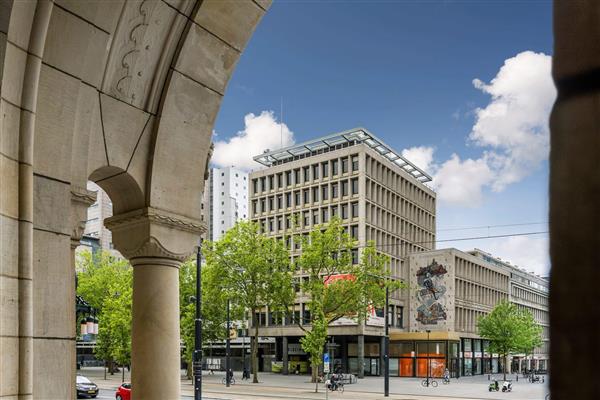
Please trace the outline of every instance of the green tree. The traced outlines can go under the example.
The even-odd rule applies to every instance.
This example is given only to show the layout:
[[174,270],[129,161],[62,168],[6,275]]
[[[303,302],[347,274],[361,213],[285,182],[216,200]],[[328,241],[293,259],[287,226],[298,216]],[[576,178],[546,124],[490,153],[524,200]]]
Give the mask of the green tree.
[[[227,297],[220,284],[220,280],[215,276],[217,269],[209,265],[202,265],[202,272],[202,340],[203,344],[226,339],[226,305]],[[196,276],[196,259],[190,259],[181,265],[179,274],[180,286],[180,325],[181,337],[185,345],[184,358],[188,365],[187,373],[188,379],[192,377],[192,366],[195,336],[195,314]],[[234,306],[232,313],[232,319],[240,318],[244,313]]]
[[261,233],[258,224],[246,221],[240,221],[233,228],[226,232],[222,239],[206,246],[207,269],[212,272],[207,276],[213,281],[209,284],[220,289],[225,298],[231,301],[233,310],[246,310],[251,313],[252,323],[254,330],[251,345],[253,382],[258,384],[258,325],[257,314],[267,309],[271,312],[283,312],[288,310],[289,305],[293,304],[294,294],[289,254],[282,241],[267,237]]
[[83,297],[98,312],[99,328],[95,351],[97,357],[109,362],[111,373],[113,373],[113,361],[123,365],[129,364],[131,356],[131,317],[132,295],[132,269],[128,261],[116,257],[107,251],[100,251],[95,253],[85,250],[77,255],[76,269],[78,281],[77,294]]
[[[377,252],[372,241],[363,250],[358,264],[353,263],[353,251],[357,251],[356,242],[344,229],[339,218],[333,218],[324,230],[315,229],[308,235],[296,235],[293,240],[300,240],[302,252],[295,266],[309,277],[302,282],[303,292],[309,296],[308,307],[310,311],[310,328],[297,321],[299,326],[306,334],[301,340],[302,349],[310,354],[313,382],[317,382],[317,371],[322,362],[323,351],[328,334],[328,325],[343,317],[353,318],[359,323],[364,320],[372,309],[382,307],[385,302],[385,287],[394,290],[402,286],[401,282],[389,279],[389,274],[385,266],[389,258],[385,255]],[[315,385],[315,393],[319,386]]]
[[516,305],[504,300],[497,304],[490,314],[480,317],[477,324],[480,336],[491,341],[490,342],[489,352],[497,353],[505,360],[504,379],[506,379],[506,373],[508,366],[508,358],[510,354],[530,350],[541,343],[541,328],[535,321],[530,312],[519,308]]

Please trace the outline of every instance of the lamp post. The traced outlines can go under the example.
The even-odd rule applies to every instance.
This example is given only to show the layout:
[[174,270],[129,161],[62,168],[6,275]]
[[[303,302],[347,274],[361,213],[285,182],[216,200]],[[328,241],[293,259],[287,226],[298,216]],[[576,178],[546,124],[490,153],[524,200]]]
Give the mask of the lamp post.
[[201,289],[201,254],[202,238],[197,249],[196,268],[196,281],[195,326],[195,335],[193,359],[194,385],[194,400],[201,400],[202,394],[202,334],[201,299],[202,294]]
[[430,358],[429,347],[430,341],[429,343],[430,335],[431,330],[426,330],[427,334],[427,377],[426,384],[428,388],[430,384]]
[[226,367],[225,365],[226,373],[226,387],[230,386],[230,349],[230,300],[227,298],[226,317]]
[[384,366],[385,370],[384,379],[384,396],[389,398],[389,380],[390,376],[389,371],[389,288],[386,284],[385,305],[385,327],[384,350]]

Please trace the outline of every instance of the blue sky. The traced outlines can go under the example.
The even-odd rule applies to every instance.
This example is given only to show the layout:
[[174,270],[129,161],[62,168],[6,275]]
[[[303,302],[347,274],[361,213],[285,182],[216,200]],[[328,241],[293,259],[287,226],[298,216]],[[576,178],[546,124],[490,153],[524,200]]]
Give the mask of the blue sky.
[[[549,64],[552,52],[551,1],[330,1],[276,1],[263,19],[242,55],[227,89],[215,127],[216,141],[230,147],[217,145],[215,161],[217,165],[236,162],[233,137],[250,139],[252,129],[275,137],[262,143],[279,143],[280,102],[282,98],[285,140],[301,141],[358,126],[364,126],[397,150],[420,147],[412,152],[419,160],[423,154],[429,172],[436,177],[435,188],[438,193],[438,239],[547,230],[544,224],[477,230],[446,231],[442,229],[547,221],[547,129],[544,125],[551,99]],[[439,243],[437,247],[480,248],[540,273],[547,272],[546,234],[527,237]],[[471,181],[479,190],[467,196],[463,194]],[[543,148],[532,156],[527,148]],[[513,61],[499,74],[507,59]],[[497,110],[506,110],[506,115],[498,117]],[[473,82],[474,78],[482,82],[477,88]]]

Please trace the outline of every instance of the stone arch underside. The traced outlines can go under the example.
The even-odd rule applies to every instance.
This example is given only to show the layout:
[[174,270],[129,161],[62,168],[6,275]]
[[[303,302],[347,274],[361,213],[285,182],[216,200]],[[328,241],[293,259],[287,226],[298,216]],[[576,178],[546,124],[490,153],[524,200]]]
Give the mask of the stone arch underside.
[[[0,1],[0,173],[1,282],[0,345],[0,397],[39,398],[74,398],[75,337],[73,252],[83,231],[87,208],[94,200],[94,194],[85,190],[88,178],[109,189],[116,214],[108,224],[113,229],[115,245],[127,256],[147,264],[150,259],[174,260],[173,265],[192,251],[201,230],[200,208],[204,174],[211,147],[212,128],[228,81],[247,42],[271,0],[220,1],[216,0],[139,0],[86,1],[70,0],[10,1]],[[136,240],[128,239],[134,231]]]

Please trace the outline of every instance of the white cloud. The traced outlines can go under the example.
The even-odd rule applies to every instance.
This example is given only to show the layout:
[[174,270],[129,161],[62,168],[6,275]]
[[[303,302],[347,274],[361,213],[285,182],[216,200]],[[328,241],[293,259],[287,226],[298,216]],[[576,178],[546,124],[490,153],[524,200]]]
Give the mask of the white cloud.
[[482,188],[493,180],[493,174],[486,162],[482,159],[473,160],[469,159],[462,161],[458,155],[453,154],[450,159],[437,168],[433,180],[433,186],[437,190],[438,198],[443,201],[457,205],[474,207],[482,203]]
[[509,184],[520,181],[548,157],[549,147],[549,132],[548,121],[550,112],[556,96],[556,91],[551,76],[551,57],[542,53],[535,53],[531,51],[526,51],[508,59],[488,85],[477,79],[473,81],[474,86],[493,97],[487,107],[475,109],[475,123],[468,138],[479,146],[490,148],[486,155],[487,160],[497,174],[491,188],[496,191],[501,191]]
[[549,272],[550,260],[549,262],[548,240],[547,236],[514,236],[512,237],[486,240],[484,244],[480,243],[477,247],[498,257],[528,271],[532,271],[540,275],[547,275]]
[[273,111],[263,111],[258,116],[252,113],[247,114],[244,118],[245,125],[244,130],[240,131],[228,140],[218,141],[215,142],[215,147],[211,162],[217,166],[221,167],[232,166],[247,170],[256,169],[261,166],[253,160],[253,157],[260,154],[267,149],[274,150],[280,148],[282,144],[286,147],[294,144],[294,133],[288,128],[286,124],[277,122],[275,117]]
[[556,96],[556,91],[551,76],[551,57],[542,53],[526,51],[506,60],[494,78],[487,84],[478,79],[474,79],[473,83],[476,88],[491,96],[488,106],[474,109],[475,122],[469,135],[468,140],[483,151],[479,158],[462,160],[454,153],[450,159],[441,164],[436,164],[433,159],[433,147],[418,147],[404,150],[402,154],[419,166],[426,165],[426,171],[433,174],[433,186],[438,192],[438,199],[443,202],[464,206],[476,206],[482,203],[484,190],[488,188],[494,191],[503,191],[507,185],[520,181],[537,168],[549,155],[549,132],[548,121],[550,112]]
[[431,172],[432,165],[433,159],[434,147],[420,146],[418,147],[413,147],[402,151],[402,156],[410,161],[425,172]]

